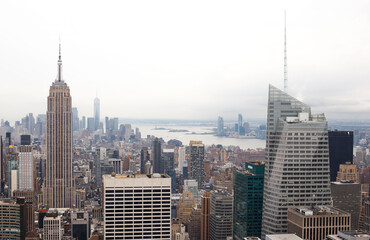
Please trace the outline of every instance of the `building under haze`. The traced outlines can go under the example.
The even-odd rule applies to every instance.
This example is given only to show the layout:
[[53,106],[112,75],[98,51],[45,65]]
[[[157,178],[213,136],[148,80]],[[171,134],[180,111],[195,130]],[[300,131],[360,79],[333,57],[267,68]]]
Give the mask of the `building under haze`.
[[62,72],[62,65],[61,54],[59,50],[58,70],[57,77],[50,88],[49,92],[47,108],[47,149],[46,172],[46,178],[44,184],[43,194],[44,204],[49,208],[71,208],[73,205],[73,197],[72,166],[72,100],[69,88],[63,79]]
[[94,128],[95,132],[99,127],[100,121],[100,100],[97,96],[94,100]]
[[311,110],[309,106],[301,102],[284,92],[270,85],[269,90],[267,126],[266,153],[264,188],[262,234],[279,234],[287,232],[287,213],[288,207],[310,206],[323,205],[331,205],[330,178],[328,136],[327,122],[324,114],[311,115]]

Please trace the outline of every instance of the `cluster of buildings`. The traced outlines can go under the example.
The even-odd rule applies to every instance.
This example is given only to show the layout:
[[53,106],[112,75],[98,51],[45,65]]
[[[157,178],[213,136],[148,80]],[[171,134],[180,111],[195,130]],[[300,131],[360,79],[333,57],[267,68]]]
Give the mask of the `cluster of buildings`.
[[[99,98],[94,99],[94,118],[79,119],[77,109],[73,108],[69,87],[62,78],[62,61],[59,55],[57,77],[50,88],[46,116],[38,115],[36,122],[31,113],[12,126],[6,121],[1,122],[0,157],[0,239],[174,239],[178,240],[259,239],[370,239],[370,217],[368,147],[361,146],[353,157],[354,136],[352,131],[329,131],[327,120],[323,114],[312,114],[310,107],[273,86],[269,87],[268,116],[265,130],[266,149],[243,150],[238,147],[206,146],[200,141],[185,143],[173,140],[167,142],[154,136],[142,137],[139,129],[133,130],[130,124],[120,124],[117,118],[107,118],[101,123]],[[233,131],[240,135],[246,135],[249,127],[239,114],[239,120]],[[219,118],[218,136],[224,134],[223,119]]]
[[249,122],[243,122],[243,118],[242,114],[238,114],[238,119],[237,123],[232,124],[225,125],[223,117],[219,116],[218,119],[217,123],[216,136],[218,136],[223,137],[223,136],[235,138],[254,138],[265,139],[266,137],[266,125],[259,125],[256,127],[251,127]]

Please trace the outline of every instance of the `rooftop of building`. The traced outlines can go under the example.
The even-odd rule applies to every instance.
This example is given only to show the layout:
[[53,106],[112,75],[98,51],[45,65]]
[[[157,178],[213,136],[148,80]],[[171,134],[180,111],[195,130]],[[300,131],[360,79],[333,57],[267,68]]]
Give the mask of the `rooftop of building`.
[[350,214],[346,212],[336,208],[325,206],[313,206],[311,207],[293,207],[292,209],[296,212],[302,215],[307,216],[328,215]]
[[294,234],[272,234],[270,235],[266,235],[266,240],[301,240],[303,239],[298,236]]
[[330,235],[329,234],[328,239],[335,240],[350,240],[348,239],[355,240],[368,240],[370,239],[370,235],[368,233],[361,231],[356,230],[352,230],[350,231],[337,231],[339,232],[335,235]]
[[332,184],[339,185],[347,185],[360,184],[358,183],[357,183],[351,180],[340,180],[342,181],[331,182]]
[[114,172],[111,174],[106,174],[102,177],[106,179],[110,179],[117,178],[115,179],[133,178],[142,178],[140,179],[148,178],[146,179],[155,178],[170,178],[167,174],[163,174],[155,173],[147,175],[148,174],[132,174],[134,173],[126,174],[115,174]]

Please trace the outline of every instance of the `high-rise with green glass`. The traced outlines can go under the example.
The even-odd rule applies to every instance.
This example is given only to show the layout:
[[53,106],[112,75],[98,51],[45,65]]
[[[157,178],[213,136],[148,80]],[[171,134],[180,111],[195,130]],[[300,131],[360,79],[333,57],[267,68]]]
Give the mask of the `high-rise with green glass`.
[[263,202],[264,175],[265,167],[263,162],[250,163],[246,162],[245,165],[245,170],[241,171],[234,171],[234,195],[233,218],[233,240],[241,240],[247,237],[261,237],[262,216]]

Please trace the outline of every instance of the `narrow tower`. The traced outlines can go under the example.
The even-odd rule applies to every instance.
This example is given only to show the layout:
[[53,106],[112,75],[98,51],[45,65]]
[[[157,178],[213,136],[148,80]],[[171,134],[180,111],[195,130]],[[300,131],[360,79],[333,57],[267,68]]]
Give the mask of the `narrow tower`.
[[71,208],[72,206],[73,193],[72,174],[72,99],[70,93],[70,89],[64,81],[62,74],[61,45],[59,43],[59,49],[58,70],[56,79],[52,84],[49,91],[47,110],[47,150],[46,173],[44,189],[44,204],[49,208]]
[[287,92],[288,88],[288,82],[287,65],[287,49],[286,32],[286,12],[285,10],[284,27],[284,92]]

